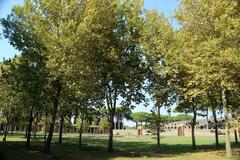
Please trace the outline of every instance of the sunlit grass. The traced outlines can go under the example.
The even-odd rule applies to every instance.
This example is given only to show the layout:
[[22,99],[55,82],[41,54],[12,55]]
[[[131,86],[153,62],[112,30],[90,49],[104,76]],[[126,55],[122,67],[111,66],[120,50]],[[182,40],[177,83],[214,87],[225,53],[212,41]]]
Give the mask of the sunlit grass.
[[[30,160],[34,159],[38,160],[42,159],[71,160],[141,160],[159,160],[157,159],[169,160],[226,160],[224,149],[224,136],[220,136],[220,142],[221,146],[217,149],[214,144],[214,140],[212,137],[200,136],[196,137],[198,149],[194,151],[191,148],[191,137],[177,137],[169,136],[161,138],[161,153],[156,153],[155,145],[156,141],[155,137],[151,136],[134,136],[118,137],[114,137],[114,144],[115,152],[111,153],[106,152],[107,148],[107,136],[83,135],[83,146],[80,150],[77,145],[78,135],[76,134],[64,134],[63,140],[63,144],[58,144],[57,141],[58,137],[57,134],[54,135],[52,147],[52,154],[50,157],[44,155],[42,151],[44,146],[43,139],[43,135],[38,134],[37,139],[32,139],[31,147],[30,151],[25,148],[25,141],[24,134],[19,134],[9,135],[7,139],[8,142],[0,142],[1,155],[0,159],[13,160]],[[240,159],[240,151],[239,146],[234,146],[234,151],[235,159]]]

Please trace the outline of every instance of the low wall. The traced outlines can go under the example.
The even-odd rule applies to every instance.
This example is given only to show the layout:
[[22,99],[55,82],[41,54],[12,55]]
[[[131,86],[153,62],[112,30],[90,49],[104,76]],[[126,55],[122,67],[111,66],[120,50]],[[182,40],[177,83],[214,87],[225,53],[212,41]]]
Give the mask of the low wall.
[[113,134],[116,135],[121,135],[119,136],[123,135],[121,136],[132,135],[137,135],[137,130],[131,129],[133,130],[113,130]]

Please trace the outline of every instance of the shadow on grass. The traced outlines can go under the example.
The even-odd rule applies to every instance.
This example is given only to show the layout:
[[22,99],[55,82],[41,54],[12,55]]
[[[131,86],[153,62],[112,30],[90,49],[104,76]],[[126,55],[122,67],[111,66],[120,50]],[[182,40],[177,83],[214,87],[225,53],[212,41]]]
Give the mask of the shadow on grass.
[[[64,137],[64,144],[57,144],[57,138],[56,134],[53,138],[54,143],[52,145],[52,156],[45,156],[43,153],[43,149],[44,145],[42,136],[38,136],[37,139],[32,141],[30,150],[26,149],[24,141],[18,141],[0,142],[0,160],[42,160],[48,159],[55,160],[63,160],[67,159],[72,160],[110,160],[117,157],[130,158],[132,157],[137,158],[168,158],[175,157],[183,155],[190,153],[204,152],[209,151],[219,151],[220,156],[225,156],[224,149],[224,145],[222,145],[218,148],[212,145],[199,145],[196,150],[192,150],[191,145],[187,144],[161,144],[161,153],[155,153],[156,145],[150,142],[128,142],[114,141],[114,146],[115,152],[111,153],[107,152],[107,139],[100,137],[84,137],[83,145],[81,149],[78,148],[76,136],[68,137]],[[24,135],[19,134],[14,136],[24,137]],[[238,145],[234,147],[239,147]]]

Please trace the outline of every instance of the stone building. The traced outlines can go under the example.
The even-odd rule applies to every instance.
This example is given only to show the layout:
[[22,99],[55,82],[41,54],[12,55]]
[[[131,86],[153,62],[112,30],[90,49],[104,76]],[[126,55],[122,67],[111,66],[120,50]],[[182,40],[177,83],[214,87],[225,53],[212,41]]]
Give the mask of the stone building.
[[[189,121],[178,121],[169,123],[164,126],[164,129],[167,130],[177,130],[179,125],[184,126],[185,129],[190,129],[191,127],[191,120],[187,120]],[[196,122],[195,128],[198,129],[214,129],[214,123],[213,119],[210,119],[207,123],[206,119],[197,119]],[[224,127],[223,122],[224,124],[224,120],[220,119],[218,121],[218,126],[219,128],[223,128]]]

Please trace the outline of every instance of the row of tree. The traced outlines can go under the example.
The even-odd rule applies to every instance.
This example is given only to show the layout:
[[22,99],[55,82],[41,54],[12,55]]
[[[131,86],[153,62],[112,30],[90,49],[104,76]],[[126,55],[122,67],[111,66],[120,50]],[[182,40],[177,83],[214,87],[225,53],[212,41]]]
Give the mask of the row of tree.
[[[143,9],[143,0],[137,0],[132,1],[126,0],[73,0],[69,1],[55,0],[26,0],[22,6],[15,6],[8,17],[1,20],[4,35],[15,48],[22,53],[12,59],[1,62],[0,100],[1,112],[5,120],[5,131],[10,122],[20,119],[28,122],[27,147],[29,147],[32,128],[32,124],[36,118],[45,119],[48,130],[46,136],[44,152],[49,154],[55,123],[59,119],[60,123],[64,121],[64,117],[79,117],[82,122],[95,110],[106,107],[109,127],[109,138],[108,151],[113,151],[113,138],[114,118],[117,104],[129,109],[143,102],[147,102],[145,95],[149,94],[155,105],[152,109],[155,114],[155,119],[158,141],[158,150],[160,150],[160,140],[161,108],[165,106],[168,111],[173,104],[177,104],[176,110],[182,112],[193,114],[192,123],[192,141],[193,149],[196,148],[194,129],[196,124],[196,118],[200,111],[212,109],[216,127],[217,125],[216,111],[223,108],[226,127],[226,150],[228,158],[232,156],[230,141],[230,130],[233,125],[232,121],[239,117],[239,82],[240,58],[239,53],[240,12],[239,8],[240,4],[239,0],[182,0],[175,14],[176,19],[180,25],[179,29],[174,29],[168,19],[154,10],[147,11]],[[81,145],[82,124],[79,137]],[[216,135],[216,143],[218,146],[218,140]]]
[[[152,122],[156,121],[155,112],[151,113],[147,112],[133,112],[129,117],[125,117],[128,119],[126,120],[131,120],[136,123],[136,129],[139,125],[142,126],[148,126],[148,124],[151,125],[153,125],[149,123]],[[179,114],[175,116],[167,115],[161,115],[161,119],[163,119],[160,121],[167,123],[181,121],[189,121],[193,118],[192,117],[191,115],[183,114]]]

